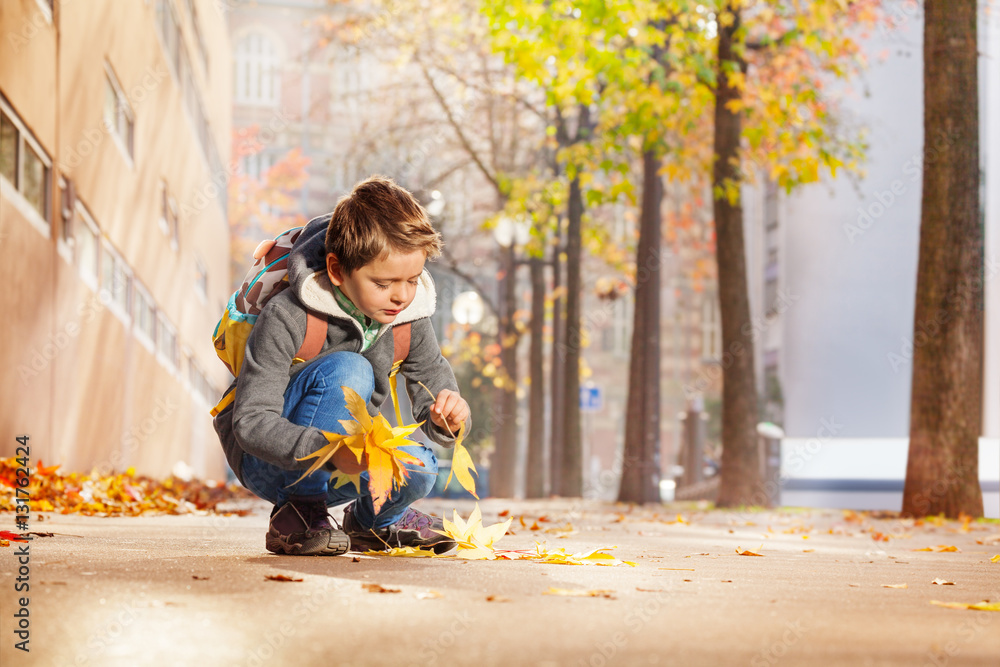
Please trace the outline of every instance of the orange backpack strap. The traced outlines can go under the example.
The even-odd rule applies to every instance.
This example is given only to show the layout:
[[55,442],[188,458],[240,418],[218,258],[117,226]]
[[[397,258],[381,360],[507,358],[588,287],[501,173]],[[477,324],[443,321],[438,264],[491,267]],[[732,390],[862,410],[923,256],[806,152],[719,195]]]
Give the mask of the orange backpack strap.
[[390,390],[396,417],[397,426],[403,426],[398,398],[397,381],[396,377],[401,365],[408,355],[410,347],[411,337],[411,323],[407,322],[398,326],[394,326],[392,330],[394,349],[394,355],[393,364],[389,375],[390,385]]
[[312,311],[307,311],[307,319],[305,336],[303,341],[293,360],[293,364],[308,361],[315,357],[320,352],[327,338],[328,327],[326,319],[317,315]]

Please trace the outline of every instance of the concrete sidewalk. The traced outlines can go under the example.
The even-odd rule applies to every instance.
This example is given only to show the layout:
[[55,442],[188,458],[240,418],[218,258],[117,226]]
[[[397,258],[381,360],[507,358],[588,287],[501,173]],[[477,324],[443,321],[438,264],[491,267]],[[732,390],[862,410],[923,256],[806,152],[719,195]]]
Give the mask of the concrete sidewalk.
[[[0,549],[0,665],[401,665],[844,665],[1000,665],[1000,613],[934,607],[931,600],[971,603],[1000,600],[1000,563],[989,562],[1000,550],[1000,525],[948,522],[938,525],[858,517],[830,511],[706,512],[689,505],[634,509],[595,502],[486,500],[480,505],[489,524],[504,510],[525,516],[526,528],[516,519],[499,548],[532,548],[536,539],[572,551],[615,545],[614,555],[637,563],[636,567],[571,566],[524,562],[369,557],[303,558],[270,555],[263,549],[267,507],[247,517],[187,516],[108,518],[50,515],[30,528],[58,535],[35,539],[30,545],[30,654],[14,649],[18,609],[16,543]],[[549,588],[612,590],[611,597],[561,597],[541,594]],[[419,505],[425,511],[469,514],[471,503],[439,500]],[[543,514],[539,528],[573,527],[568,538],[528,529]],[[368,593],[364,583],[402,589],[399,593]],[[913,551],[940,545],[957,546],[960,552]],[[12,514],[0,515],[0,530],[14,530]],[[302,582],[276,582],[264,577],[281,574]],[[737,556],[737,547],[761,553],[763,557]],[[947,587],[930,583],[937,578],[955,582]],[[688,523],[672,523],[679,511]]]

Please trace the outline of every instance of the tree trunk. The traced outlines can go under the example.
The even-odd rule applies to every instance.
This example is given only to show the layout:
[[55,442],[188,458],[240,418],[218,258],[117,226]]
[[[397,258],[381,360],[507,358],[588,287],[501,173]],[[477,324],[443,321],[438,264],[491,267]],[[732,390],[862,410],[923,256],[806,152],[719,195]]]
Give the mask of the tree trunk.
[[902,512],[915,516],[943,514],[955,518],[961,513],[980,518],[984,512],[978,476],[978,439],[981,434],[983,371],[983,238],[979,200],[979,135],[976,0],[926,0],[924,36],[924,157],[920,243],[915,312],[909,451]]
[[[550,419],[551,431],[550,435],[549,480],[550,494],[559,494],[561,490],[561,479],[563,452],[563,436],[564,417],[562,396],[565,386],[565,364],[561,351],[565,345],[564,306],[564,297],[554,296],[552,304],[552,347],[550,377],[551,406]],[[560,215],[556,235],[556,242],[552,252],[552,291],[557,294],[562,285],[562,263],[561,256],[563,251],[561,226],[562,220]]]
[[661,227],[660,207],[663,195],[662,181],[659,172],[661,160],[653,150],[646,150],[643,155],[643,188],[638,246],[636,256],[636,282],[625,434],[625,445],[618,501],[642,503],[659,501],[660,411],[660,249]]
[[[740,175],[738,150],[741,136],[741,117],[728,108],[729,102],[740,99],[740,92],[729,84],[727,71],[745,71],[745,62],[740,52],[734,52],[734,42],[740,28],[739,8],[731,5],[726,8],[736,17],[729,26],[719,26],[717,79],[716,83],[713,182],[713,208],[716,230],[716,248],[723,350],[722,363],[723,381],[722,435],[723,445],[718,506],[725,507],[768,503],[760,467],[756,429],[758,397],[755,376],[753,339],[749,336],[751,319],[749,306],[742,205],[739,199]],[[736,189],[736,196],[730,201],[726,187]]]
[[516,308],[516,282],[513,243],[510,247],[502,249],[503,263],[500,296],[501,313],[498,332],[501,349],[500,357],[503,380],[502,386],[497,390],[497,400],[500,410],[490,483],[490,494],[496,497],[513,497],[516,489],[517,439],[517,402],[516,389],[518,380],[517,357],[516,351],[518,335],[514,327],[513,315]]
[[581,497],[583,490],[583,464],[582,437],[580,421],[579,392],[580,388],[579,375],[582,338],[581,300],[582,294],[581,266],[582,256],[582,229],[583,201],[579,178],[575,176],[571,181],[569,189],[566,253],[567,274],[566,317],[565,341],[563,346],[565,379],[563,395],[563,458],[560,479],[560,495],[568,497]]
[[529,405],[528,446],[525,497],[530,498],[541,498],[545,496],[545,398],[544,353],[545,287],[544,264],[541,258],[535,257],[530,260],[532,295],[529,366],[530,382]]

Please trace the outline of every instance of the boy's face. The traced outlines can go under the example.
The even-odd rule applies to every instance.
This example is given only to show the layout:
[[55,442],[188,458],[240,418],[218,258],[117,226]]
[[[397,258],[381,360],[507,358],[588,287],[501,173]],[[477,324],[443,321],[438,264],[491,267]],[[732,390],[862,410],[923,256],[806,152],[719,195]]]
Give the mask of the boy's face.
[[341,267],[335,255],[327,253],[327,271],[331,281],[367,316],[382,324],[392,323],[398,314],[413,301],[427,255],[422,249],[406,253],[391,251],[386,258],[377,258],[348,275]]

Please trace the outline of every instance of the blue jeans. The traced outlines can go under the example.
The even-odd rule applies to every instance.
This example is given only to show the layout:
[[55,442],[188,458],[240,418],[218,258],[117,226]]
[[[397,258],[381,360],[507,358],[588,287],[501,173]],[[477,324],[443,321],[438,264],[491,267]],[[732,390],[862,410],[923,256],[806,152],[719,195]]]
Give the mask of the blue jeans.
[[[361,473],[361,493],[350,482],[336,490],[329,486],[330,471],[320,469],[290,487],[305,469],[286,470],[246,453],[242,456],[241,471],[246,485],[254,494],[281,507],[291,496],[315,496],[326,494],[326,506],[334,506],[356,500],[354,514],[362,528],[383,528],[399,520],[413,502],[426,496],[434,486],[438,468],[436,457],[424,444],[402,448],[422,461],[423,467],[406,463],[409,474],[404,485],[392,491],[376,517],[368,486],[368,472]],[[346,407],[342,386],[352,387],[367,403],[374,390],[373,370],[367,359],[357,353],[342,351],[332,353],[311,363],[290,382],[284,394],[283,417],[298,425],[313,426],[325,431],[341,433],[345,432],[339,420],[353,420]]]

